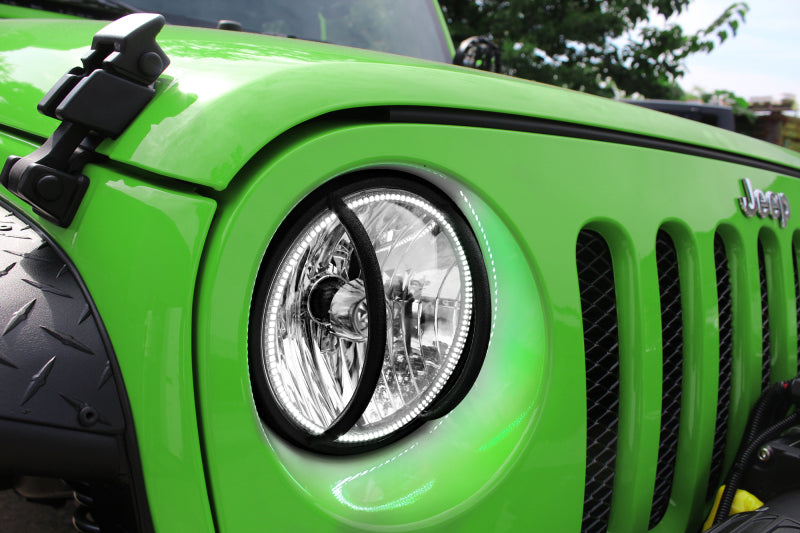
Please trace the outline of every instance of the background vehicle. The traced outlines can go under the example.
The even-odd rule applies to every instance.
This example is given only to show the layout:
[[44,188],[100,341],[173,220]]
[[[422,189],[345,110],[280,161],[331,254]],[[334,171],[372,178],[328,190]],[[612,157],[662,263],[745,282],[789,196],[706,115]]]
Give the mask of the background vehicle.
[[665,100],[626,100],[627,103],[637,105],[689,119],[735,131],[735,118],[731,109],[727,107],[708,104],[701,104],[694,102],[677,102]]
[[[0,432],[0,467],[9,475],[68,479],[87,503],[78,520],[147,531],[367,530],[586,531],[693,531],[699,528],[743,435],[751,408],[764,387],[797,375],[797,260],[800,232],[790,205],[800,205],[798,155],[724,130],[608,100],[429,61],[284,37],[161,25],[144,15],[115,25],[69,18],[84,7],[54,1],[67,18],[53,21],[51,12],[0,4],[0,79],[0,158],[6,162],[0,190]],[[320,41],[333,35],[330,13],[319,12]]]

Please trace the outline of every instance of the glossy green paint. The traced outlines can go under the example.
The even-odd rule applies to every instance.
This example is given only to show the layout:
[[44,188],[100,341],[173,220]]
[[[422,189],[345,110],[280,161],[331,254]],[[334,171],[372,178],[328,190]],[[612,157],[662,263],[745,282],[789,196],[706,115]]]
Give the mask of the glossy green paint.
[[38,9],[14,6],[4,4],[0,4],[0,19],[8,18],[12,19],[19,18],[32,18],[55,19],[76,19],[75,16]]
[[[213,529],[204,475],[196,415],[191,334],[195,280],[202,248],[215,208],[214,201],[183,191],[168,191],[109,168],[89,166],[84,170],[92,183],[72,225],[66,229],[57,227],[32,214],[28,206],[0,187],[0,195],[22,209],[52,237],[73,261],[85,282],[108,332],[118,360],[132,412],[152,517],[157,531],[209,531]],[[34,149],[33,145],[0,132],[0,161],[13,154],[26,155]]]
[[[493,281],[497,276],[495,327],[487,361],[472,393],[457,411],[422,428],[403,441],[370,454],[334,459],[300,452],[265,433],[257,419],[250,390],[246,347],[248,308],[258,268],[270,238],[288,210],[310,190],[332,176],[353,168],[353,156],[363,164],[385,155],[357,149],[363,138],[337,140],[322,160],[304,145],[270,165],[270,179],[264,181],[260,164],[251,166],[252,176],[242,177],[249,185],[220,197],[221,209],[211,236],[202,277],[197,330],[199,385],[208,464],[217,519],[222,531],[252,530],[267,515],[274,530],[298,529],[329,530],[338,523],[371,528],[432,527],[455,519],[476,502],[498,497],[497,484],[507,476],[541,409],[542,380],[547,363],[544,342],[545,320],[537,303],[540,299],[525,257],[497,215],[472,191],[429,171],[426,176],[442,188],[450,189],[456,203],[467,213],[483,245]],[[393,151],[390,160],[395,166],[413,164]],[[498,517],[487,514],[479,522],[491,528]],[[528,325],[524,331],[508,334],[518,320]],[[344,158],[327,159],[340,149],[349,144]],[[505,494],[509,504],[522,495]],[[509,386],[513,381],[522,386],[514,390]],[[573,408],[580,409],[577,397],[573,399]]]
[[[688,370],[683,373],[681,394],[683,398],[678,446],[672,497],[675,506],[687,511],[667,513],[655,530],[659,532],[688,531],[695,524],[700,511],[704,511],[703,490],[707,486],[705,478],[697,473],[707,472],[710,467],[710,458],[707,451],[713,445],[714,435],[708,428],[714,428],[716,423],[716,411],[707,407],[717,405],[719,358],[712,356],[718,352],[719,342],[718,314],[713,312],[718,301],[715,258],[713,254],[714,236],[707,231],[696,235],[684,221],[668,220],[661,226],[672,238],[678,255],[684,318],[684,365]],[[746,419],[749,412],[739,415]]]
[[[785,192],[792,203],[800,202],[798,180],[734,164],[609,143],[448,126],[354,124],[299,129],[258,155],[219,198],[221,208],[212,230],[201,276],[196,330],[199,395],[209,479],[221,531],[252,530],[267,524],[279,530],[300,527],[315,529],[514,531],[533,527],[545,531],[579,531],[585,467],[585,379],[580,302],[574,260],[577,234],[585,226],[601,232],[612,249],[618,288],[623,395],[614,507],[609,531],[644,531],[648,525],[660,431],[661,335],[654,238],[661,227],[670,233],[678,249],[686,314],[686,370],[679,452],[672,503],[657,532],[690,530],[702,521],[715,418],[718,365],[718,328],[713,240],[719,223],[743,241],[769,231],[782,260],[773,268],[788,280],[792,273],[791,240],[799,220],[780,230],[774,220],[747,219],[738,211],[739,177],[750,177],[755,187]],[[444,420],[432,422],[394,446],[349,458],[331,458],[294,450],[261,426],[253,406],[247,368],[246,335],[249,303],[260,259],[278,224],[302,198],[322,182],[353,170],[384,167],[400,168],[445,188],[458,204],[463,190],[479,213],[498,268],[499,297],[494,336],[481,376],[466,400]],[[749,265],[748,297],[738,300],[745,325],[735,363],[745,369],[734,388],[732,434],[739,435],[760,386],[760,315],[744,304],[758,295],[757,265]],[[774,378],[788,377],[796,366],[797,332],[781,328]],[[795,312],[792,302],[781,305],[788,318]]]
[[[741,377],[740,394],[732,398],[732,409],[738,413],[730,430],[738,438],[744,431],[746,416],[760,394],[762,343],[762,317],[760,307],[747,306],[746,301],[754,295],[760,296],[759,262],[757,252],[757,244],[761,239],[765,252],[765,260],[769,292],[771,357],[771,380],[775,381],[794,377],[798,370],[797,317],[794,301],[785,297],[794,293],[792,232],[790,228],[782,229],[768,225],[749,225],[743,228],[735,228],[727,222],[719,226],[719,232],[729,250],[733,250],[731,269],[731,278],[737,280],[733,288],[734,372],[741,376],[755,376],[759,379],[745,379]],[[779,190],[788,189],[787,185],[774,181],[762,181],[758,186],[753,179],[754,187],[764,190]],[[727,451],[727,461],[731,461],[736,451],[730,444]]]
[[[219,190],[225,189],[238,171],[263,147],[290,128],[324,114],[344,109],[390,105],[447,107],[515,114],[613,129],[690,143],[737,153],[752,154],[769,161],[794,165],[797,157],[786,150],[716,128],[695,123],[642,108],[504,76],[488,74],[464,68],[362,50],[267,36],[187,27],[166,27],[157,39],[173,62],[158,81],[156,98],[116,141],[106,141],[99,149],[116,161]],[[15,83],[20,90],[2,92],[0,103],[0,123],[45,137],[52,131],[52,121],[38,116],[34,107],[49,88],[87,52],[93,35],[103,23],[84,21],[0,20],[0,84]]]
[[[791,377],[797,367],[796,308],[782,296],[792,288],[792,241],[800,241],[797,214],[783,230],[773,220],[747,219],[738,211],[739,179],[748,176],[757,188],[784,192],[795,207],[800,204],[799,180],[730,163],[610,143],[464,127],[324,122],[288,129],[329,111],[375,105],[430,105],[512,113],[606,127],[690,142],[798,167],[798,156],[730,133],[645,110],[516,80],[381,54],[268,37],[172,27],[159,39],[174,62],[158,83],[158,96],[124,135],[101,148],[119,164],[86,167],[93,185],[73,225],[65,230],[41,223],[75,262],[97,304],[117,353],[132,406],[154,522],[159,531],[213,531],[211,505],[220,531],[297,530],[366,530],[579,531],[585,474],[585,376],[580,301],[575,269],[575,242],[582,227],[600,231],[611,247],[617,278],[623,396],[611,532],[646,531],[653,490],[660,427],[661,331],[655,252],[655,235],[661,227],[670,233],[678,251],[686,316],[684,403],[672,503],[657,532],[691,531],[702,519],[714,427],[718,368],[718,338],[713,241],[718,230],[730,247],[736,329],[730,435],[739,436],[760,387],[761,311],[748,303],[760,298],[755,242],[761,237],[768,252],[775,379]],[[277,439],[258,421],[247,368],[247,319],[259,263],[278,225],[298,202],[319,184],[357,169],[403,169],[444,189],[466,213],[482,244],[492,280],[497,275],[492,343],[477,383],[459,408],[394,445],[367,454],[335,459],[299,451]],[[57,123],[35,113],[35,105],[47,89],[84,54],[100,22],[0,21],[0,126],[45,138]],[[34,147],[9,133],[0,135],[0,158],[29,153]],[[186,185],[140,169],[220,190],[211,201]]]
[[450,52],[450,56],[452,57],[455,55],[456,49],[449,31],[446,18],[442,10],[441,6],[437,0],[431,0],[433,4],[436,13],[440,22],[445,39],[448,44]]

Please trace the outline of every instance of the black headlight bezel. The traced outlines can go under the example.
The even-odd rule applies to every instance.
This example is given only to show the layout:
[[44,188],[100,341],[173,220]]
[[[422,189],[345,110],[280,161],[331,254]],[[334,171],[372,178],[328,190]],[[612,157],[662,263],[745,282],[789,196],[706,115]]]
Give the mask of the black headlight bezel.
[[[343,175],[314,190],[295,207],[281,224],[267,247],[260,265],[250,308],[248,348],[249,369],[256,407],[261,420],[274,432],[298,447],[323,454],[346,455],[370,451],[403,438],[428,421],[445,415],[463,400],[479,374],[488,346],[491,321],[491,297],[487,272],[480,245],[464,213],[448,196],[429,182],[408,173],[392,169],[371,169]],[[419,195],[444,214],[458,236],[472,277],[473,307],[469,330],[460,359],[445,385],[435,398],[417,417],[393,432],[370,441],[342,442],[335,440],[356,424],[372,398],[382,366],[386,340],[386,317],[369,310],[369,337],[366,362],[356,392],[348,405],[330,428],[320,435],[314,435],[299,425],[284,413],[267,380],[266,366],[262,354],[262,329],[265,319],[266,303],[274,275],[300,231],[325,209],[333,211],[355,244],[364,272],[368,296],[372,293],[373,310],[377,291],[383,300],[383,285],[376,256],[365,230],[354,213],[344,204],[344,198],[361,190],[387,188]]]

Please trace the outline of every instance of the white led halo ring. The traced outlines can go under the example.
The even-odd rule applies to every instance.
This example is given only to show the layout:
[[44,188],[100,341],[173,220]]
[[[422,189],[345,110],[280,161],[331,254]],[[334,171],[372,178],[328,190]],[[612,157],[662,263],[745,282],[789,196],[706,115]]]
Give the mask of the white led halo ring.
[[[395,170],[373,170],[354,173],[335,180],[310,195],[286,219],[277,233],[276,243],[270,244],[263,260],[251,313],[250,344],[251,376],[259,414],[266,425],[295,444],[314,451],[331,454],[350,454],[373,449],[403,437],[428,420],[449,412],[463,397],[472,385],[482,364],[488,339],[488,325],[491,321],[488,278],[480,248],[469,224],[451,199],[424,181]],[[336,226],[335,216],[329,209],[324,218],[319,216],[327,207],[324,199],[330,195],[345,199],[349,209],[354,211],[379,202],[392,202],[425,215],[416,219],[418,223],[435,224],[438,233],[446,234],[460,274],[448,281],[449,272],[439,279],[439,292],[446,283],[463,287],[465,313],[452,311],[454,317],[459,317],[458,326],[452,328],[452,339],[440,374],[419,396],[407,405],[403,403],[395,418],[385,424],[359,432],[352,429],[335,439],[323,438],[324,428],[319,425],[291,423],[291,431],[285,431],[287,409],[279,395],[287,395],[287,390],[266,385],[267,374],[263,357],[275,355],[277,335],[262,335],[265,328],[275,331],[278,323],[276,310],[284,290],[270,291],[263,286],[286,281],[290,271],[308,250],[308,242]],[[295,405],[292,418],[303,419],[301,408]],[[410,302],[421,309],[424,302],[415,296]],[[418,342],[422,343],[422,330],[418,328]],[[270,394],[264,395],[264,384]]]
[[[332,440],[351,427],[360,416],[370,399],[381,368],[385,343],[385,314],[379,268],[366,233],[353,213],[336,196],[328,196],[326,203],[318,203],[309,210],[297,209],[301,213],[311,213],[298,219],[286,219],[303,228],[300,232],[290,233],[269,248],[261,269],[262,273],[272,271],[272,276],[261,276],[255,292],[264,296],[261,315],[251,314],[250,327],[251,375],[260,416],[287,439],[308,447],[314,447],[317,440]],[[296,390],[295,384],[304,373],[296,350],[281,349],[276,341],[281,332],[279,317],[286,315],[284,297],[292,288],[290,284],[312,247],[315,239],[321,235],[334,233],[338,230],[340,236],[361,245],[352,250],[365,277],[374,279],[368,286],[366,295],[369,332],[365,350],[365,359],[353,393],[337,413],[332,413],[326,421],[313,421],[291,395],[303,392]],[[254,340],[252,332],[263,330],[259,340]],[[293,302],[296,308],[306,307],[308,302]],[[382,310],[372,318],[372,309]],[[260,352],[260,358],[251,355]],[[254,301],[254,310],[259,305]]]
[[471,326],[464,342],[463,354],[450,378],[429,406],[418,415],[413,424],[405,434],[411,431],[426,421],[436,419],[445,415],[463,400],[477,378],[483,363],[489,344],[492,320],[491,293],[489,279],[481,248],[470,225],[465,216],[448,195],[430,187],[427,180],[413,178],[412,186],[407,183],[408,174],[402,170],[393,170],[388,172],[384,171],[382,175],[391,174],[400,176],[396,184],[397,188],[415,191],[421,187],[423,195],[440,210],[449,215],[448,221],[455,226],[468,261],[472,278],[472,297],[474,301]]
[[268,361],[265,367],[267,382],[270,386],[270,390],[276,397],[276,404],[281,408],[287,411],[293,421],[308,431],[311,436],[322,434],[326,428],[310,423],[293,402],[288,400],[282,377],[279,372],[278,359],[278,350],[275,335],[267,335],[271,331],[277,331],[278,325],[278,309],[281,305],[286,287],[284,283],[289,277],[292,270],[296,268],[303,254],[308,247],[310,242],[321,231],[328,228],[336,222],[336,217],[333,213],[327,212],[322,216],[318,217],[315,225],[300,239],[300,243],[289,248],[286,256],[282,262],[282,268],[276,275],[269,293],[272,297],[265,304],[264,313],[266,317],[266,334],[262,336],[262,349]]
[[337,441],[355,443],[378,439],[396,431],[418,417],[436,398],[450,378],[462,356],[465,343],[471,325],[472,305],[472,277],[466,256],[459,237],[444,213],[419,195],[400,189],[381,188],[368,191],[359,191],[346,198],[347,205],[353,210],[377,202],[390,202],[409,205],[422,210],[435,220],[448,236],[456,254],[460,272],[464,276],[463,285],[467,292],[464,298],[465,312],[460,321],[459,328],[455,335],[455,341],[449,348],[444,363],[444,370],[437,376],[435,381],[425,391],[421,400],[417,400],[410,409],[400,416],[391,416],[392,421],[380,429],[361,432],[349,432],[341,436]]

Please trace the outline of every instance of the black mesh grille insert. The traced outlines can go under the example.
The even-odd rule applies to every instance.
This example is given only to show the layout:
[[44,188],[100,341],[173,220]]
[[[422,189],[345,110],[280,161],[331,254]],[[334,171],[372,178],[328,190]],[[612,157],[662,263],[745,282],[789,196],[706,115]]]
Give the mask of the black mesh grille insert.
[[716,493],[721,481],[728,424],[732,376],[733,343],[732,338],[732,308],[730,274],[726,249],[722,238],[717,233],[714,243],[718,300],[719,326],[719,376],[716,423],[708,490],[707,499],[711,499]]
[[796,246],[792,250],[793,265],[794,267],[794,273],[796,308],[798,343],[798,351],[797,374],[800,377],[800,271],[798,271],[797,256],[798,250]]
[[614,477],[618,428],[619,380],[619,360],[616,303],[611,256],[607,244],[597,233],[585,230],[580,233],[576,249],[584,332],[587,400],[587,459],[582,531],[586,533],[605,532],[608,526]]
[[766,389],[769,383],[770,377],[770,358],[771,349],[770,340],[768,299],[767,276],[763,245],[759,239],[758,248],[759,270],[761,293],[762,331],[762,390]]
[[650,523],[651,528],[658,524],[668,508],[672,487],[677,448],[681,407],[681,396],[683,365],[683,316],[681,306],[681,296],[677,253],[673,241],[664,230],[658,232],[656,243],[656,251],[660,294],[663,354],[662,366],[663,370],[660,443],[653,503],[651,510]]

